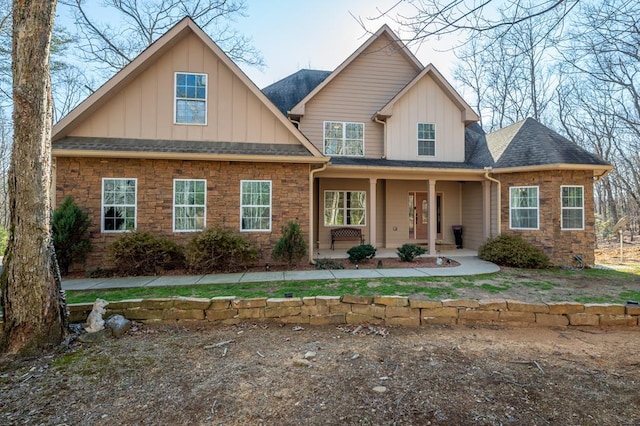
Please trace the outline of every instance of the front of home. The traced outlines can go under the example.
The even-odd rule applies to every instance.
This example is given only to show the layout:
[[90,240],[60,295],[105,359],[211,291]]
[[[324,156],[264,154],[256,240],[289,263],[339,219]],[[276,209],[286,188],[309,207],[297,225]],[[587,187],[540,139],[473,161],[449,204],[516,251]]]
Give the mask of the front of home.
[[[204,227],[223,226],[243,232],[260,247],[266,260],[288,221],[299,222],[312,254],[332,246],[331,230],[346,227],[360,230],[365,242],[380,248],[396,248],[405,243],[423,244],[431,254],[454,243],[453,226],[462,226],[464,248],[476,249],[488,238],[503,232],[518,233],[545,250],[556,264],[567,264],[576,253],[592,265],[594,242],[593,183],[612,167],[530,118],[487,136],[477,124],[478,116],[431,64],[424,67],[385,25],[331,73],[308,70],[306,84],[299,83],[300,72],[260,91],[192,20],[185,18],[54,127],[55,194],[58,205],[69,194],[88,212],[93,222],[91,233],[95,248],[86,268],[104,266],[104,248],[130,228],[148,231],[184,242]],[[336,252],[355,245],[357,241],[335,241]]]

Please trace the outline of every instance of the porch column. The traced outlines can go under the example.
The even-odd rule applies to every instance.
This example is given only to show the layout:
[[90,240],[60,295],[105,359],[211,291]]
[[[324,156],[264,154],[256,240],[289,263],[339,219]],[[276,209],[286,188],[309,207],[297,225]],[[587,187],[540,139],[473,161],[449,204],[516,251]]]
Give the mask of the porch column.
[[428,213],[429,217],[428,224],[428,233],[429,255],[436,255],[437,220],[437,218],[436,211],[437,213],[436,196],[436,188],[435,190],[436,182],[435,178],[428,181]]
[[376,247],[377,239],[376,230],[377,226],[377,203],[376,199],[377,193],[377,178],[370,178],[369,181],[370,185],[369,194],[369,218],[368,222],[369,226],[369,242],[372,246]]
[[490,238],[491,234],[491,181],[482,181],[483,197],[483,240]]

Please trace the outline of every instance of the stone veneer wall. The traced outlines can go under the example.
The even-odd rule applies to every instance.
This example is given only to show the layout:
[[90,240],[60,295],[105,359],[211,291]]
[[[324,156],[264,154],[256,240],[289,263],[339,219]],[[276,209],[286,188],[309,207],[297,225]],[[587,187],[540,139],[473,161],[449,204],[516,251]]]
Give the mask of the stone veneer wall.
[[[258,298],[240,299],[235,297],[195,298],[174,298],[119,301],[109,303],[105,317],[114,314],[120,314],[131,320],[144,321],[204,321],[223,324],[235,324],[244,321],[273,321],[281,323],[319,325],[365,323],[402,326],[483,324],[513,326],[584,326],[603,327],[608,326],[639,327],[640,305],[586,304],[568,302],[546,303],[528,303],[504,299],[427,301],[398,296],[379,296],[373,297],[344,295],[346,296],[322,296],[298,298]],[[93,304],[70,304],[70,321],[75,322],[85,321]]]
[[75,158],[57,157],[56,162],[56,202],[59,206],[69,194],[80,207],[87,210],[92,223],[90,230],[93,249],[84,265],[75,265],[76,270],[88,270],[106,266],[106,247],[120,237],[122,233],[101,233],[100,227],[101,215],[102,178],[137,178],[137,229],[172,238],[179,243],[184,244],[193,237],[193,232],[173,232],[173,179],[207,179],[206,223],[208,227],[221,226],[240,230],[240,180],[272,180],[272,232],[244,232],[257,245],[260,253],[268,260],[273,247],[281,236],[281,227],[291,221],[298,221],[306,240],[309,235],[309,164],[255,163],[219,161],[200,161],[128,159]]
[[[501,220],[503,233],[519,234],[525,239],[545,251],[555,266],[573,265],[573,255],[581,255],[587,265],[593,265],[595,261],[595,220],[593,186],[593,171],[576,171],[558,170],[551,172],[508,173],[497,175],[502,187],[501,202],[503,207]],[[509,188],[516,186],[539,186],[539,230],[511,230],[509,219]],[[584,187],[584,230],[561,230],[561,196],[560,189],[561,185],[580,185]]]

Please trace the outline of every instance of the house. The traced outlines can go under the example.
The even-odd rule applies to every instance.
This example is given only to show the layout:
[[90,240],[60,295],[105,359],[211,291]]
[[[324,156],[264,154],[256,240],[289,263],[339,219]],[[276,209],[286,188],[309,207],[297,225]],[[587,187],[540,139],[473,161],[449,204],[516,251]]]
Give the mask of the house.
[[359,230],[366,242],[380,248],[396,248],[405,243],[424,244],[434,255],[442,244],[455,243],[453,227],[462,227],[464,248],[476,249],[488,238],[503,232],[517,233],[545,250],[555,264],[568,264],[577,253],[593,265],[594,233],[593,183],[611,170],[611,166],[531,118],[486,135],[477,123],[480,118],[432,65],[423,66],[387,26],[383,26],[333,72],[302,70],[260,91],[196,24],[185,18],[53,127],[53,148],[57,203],[70,194],[93,218],[92,239],[96,247],[88,266],[100,266],[105,246],[128,229],[135,228],[169,236],[183,243],[204,226],[227,226],[243,232],[259,246],[266,259],[280,236],[280,227],[292,219],[300,223],[312,253],[332,247],[343,251],[357,241],[332,241],[332,230],[345,227]]

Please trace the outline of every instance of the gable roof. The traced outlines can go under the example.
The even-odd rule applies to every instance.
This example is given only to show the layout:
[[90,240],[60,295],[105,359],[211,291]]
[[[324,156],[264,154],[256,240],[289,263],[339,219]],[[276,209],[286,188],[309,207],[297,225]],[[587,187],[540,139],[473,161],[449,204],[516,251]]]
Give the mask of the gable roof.
[[487,147],[493,161],[492,167],[497,169],[502,168],[530,167],[562,164],[569,165],[594,166],[599,169],[606,168],[612,168],[610,164],[547,127],[532,118],[528,118],[512,125],[486,135],[486,141]]
[[153,64],[159,57],[171,49],[180,40],[190,34],[195,34],[208,49],[228,67],[231,71],[287,129],[313,157],[327,161],[322,154],[287,118],[282,115],[276,107],[243,72],[196,23],[189,17],[185,17],[137,56],[134,60],[118,72],[68,114],[53,126],[52,135],[52,141],[54,141],[54,154],[56,149],[55,142],[68,136],[72,130]]
[[262,89],[262,91],[276,106],[284,115],[298,103],[308,94],[331,74],[331,71],[326,71],[306,69],[302,69]]
[[417,72],[423,69],[423,65],[419,61],[393,31],[385,24],[342,63],[326,78],[289,111],[289,115],[296,116],[304,115],[306,103],[311,99],[335,78],[371,45],[381,37],[386,36],[392,40],[391,45],[404,55],[408,61],[414,65]]
[[428,74],[445,93],[462,111],[462,120],[467,124],[478,121],[479,117],[460,95],[456,91],[434,66],[433,64],[429,64],[417,75],[381,109],[375,115],[380,118],[391,116],[393,112],[393,108],[396,102],[400,99],[409,91],[421,80]]

